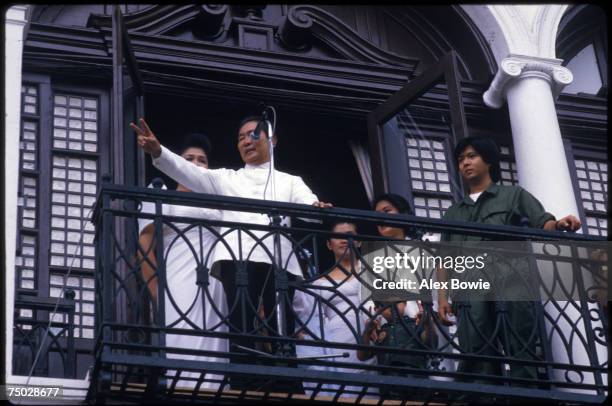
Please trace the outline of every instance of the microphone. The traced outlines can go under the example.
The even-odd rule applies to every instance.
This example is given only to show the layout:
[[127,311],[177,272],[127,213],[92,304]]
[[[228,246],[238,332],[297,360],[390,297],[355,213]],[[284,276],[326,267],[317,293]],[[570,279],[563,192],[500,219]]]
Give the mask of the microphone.
[[261,116],[262,116],[262,120],[259,122],[254,130],[250,135],[252,140],[255,141],[259,140],[261,132],[264,131],[268,136],[268,128],[267,124],[268,116],[268,111],[269,107],[262,102],[258,106],[263,109]]
[[252,140],[255,141],[259,140],[261,132],[264,131],[267,135],[267,125],[266,121],[260,121],[257,125],[253,132],[250,134]]

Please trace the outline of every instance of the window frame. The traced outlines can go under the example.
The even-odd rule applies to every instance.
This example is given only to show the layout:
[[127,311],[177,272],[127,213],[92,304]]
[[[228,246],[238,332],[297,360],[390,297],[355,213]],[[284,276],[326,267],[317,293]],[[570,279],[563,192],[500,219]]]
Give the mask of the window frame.
[[[411,179],[403,139],[389,137],[384,135],[383,128],[385,123],[392,118],[409,103],[424,94],[441,80],[446,83],[448,92],[448,99],[451,121],[450,126],[452,131],[446,139],[451,146],[459,140],[468,136],[468,127],[463,102],[457,65],[457,55],[453,50],[439,60],[437,64],[412,80],[369,113],[367,118],[368,132],[371,153],[372,173],[375,195],[392,192],[403,196],[413,205],[413,194],[411,186],[407,187]],[[451,187],[452,198],[456,201],[462,196],[465,187],[453,165],[448,165],[449,178],[454,178],[461,190]],[[447,154],[452,155],[452,151],[446,150]]]
[[[568,165],[571,175],[572,184],[577,205],[579,218],[582,224],[581,230],[583,234],[590,235],[587,223],[587,216],[606,218],[606,214],[590,210],[585,209],[582,199],[581,192],[578,182],[577,169],[575,163],[575,159],[588,159],[608,162],[606,152],[589,151],[573,145],[570,141],[564,139],[564,144]],[[606,229],[606,238],[608,235],[608,229]],[[606,192],[601,191],[605,195]],[[609,201],[607,203],[609,206]]]
[[[37,121],[37,170],[21,169],[21,154],[20,157],[18,187],[21,192],[24,176],[37,178],[36,207],[36,229],[22,228],[21,215],[22,210],[18,210],[17,237],[16,251],[19,256],[21,245],[21,236],[25,234],[36,237],[34,289],[20,289],[20,275],[16,273],[15,284],[15,301],[17,302],[23,297],[56,299],[49,295],[51,273],[64,274],[67,269],[50,265],[51,221],[52,158],[54,154],[83,157],[95,157],[97,161],[97,186],[101,186],[103,177],[110,172],[110,90],[102,83],[90,84],[78,83],[65,76],[53,76],[24,71],[22,77],[22,85],[33,85],[38,87],[38,99],[37,114],[23,113],[23,105],[20,111],[20,128],[22,132],[24,121]],[[57,92],[77,94],[98,99],[98,129],[97,152],[75,151],[53,148],[53,118],[54,96]],[[94,338],[74,338],[77,379],[91,362],[90,356],[94,343]],[[85,270],[74,268],[70,275],[94,277],[97,269]],[[48,320],[49,311],[33,310],[32,320]],[[52,358],[46,357],[41,363],[51,372],[54,362]],[[57,340],[62,346],[66,345],[67,337],[62,337]]]

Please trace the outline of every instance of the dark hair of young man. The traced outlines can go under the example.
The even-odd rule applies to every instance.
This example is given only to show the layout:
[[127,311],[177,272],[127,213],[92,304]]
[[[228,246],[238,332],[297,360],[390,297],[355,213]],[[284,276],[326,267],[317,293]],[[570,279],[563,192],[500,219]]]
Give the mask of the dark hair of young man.
[[454,152],[455,161],[458,162],[458,157],[468,146],[472,146],[476,152],[480,155],[484,162],[490,165],[489,172],[492,181],[495,183],[500,180],[500,154],[498,146],[491,138],[482,136],[466,137],[459,141],[455,147]]
[[203,150],[210,161],[210,155],[212,147],[209,138],[203,133],[192,132],[184,135],[179,146],[178,152],[180,156],[183,152],[189,148],[199,148]]

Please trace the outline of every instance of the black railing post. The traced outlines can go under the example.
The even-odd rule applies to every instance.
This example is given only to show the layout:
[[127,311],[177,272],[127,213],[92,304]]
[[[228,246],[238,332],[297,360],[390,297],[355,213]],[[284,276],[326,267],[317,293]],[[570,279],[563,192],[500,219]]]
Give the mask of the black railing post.
[[[112,327],[108,324],[113,322],[113,286],[112,279],[114,262],[113,247],[113,241],[114,229],[113,225],[114,219],[110,211],[111,207],[111,202],[110,195],[102,189],[102,235],[98,237],[102,242],[102,250],[101,254],[102,264],[101,276],[102,280],[102,320],[100,332],[102,336],[101,351],[102,358],[111,355],[112,351],[108,344],[112,341]],[[98,391],[103,393],[109,391],[112,383],[111,367],[107,365],[103,364],[103,368],[100,372]],[[103,179],[103,184],[108,185],[110,181],[110,177],[106,175]]]
[[[545,311],[545,306],[542,300],[538,301],[534,301],[535,321],[537,323],[538,335],[538,341],[541,347],[542,357],[546,363],[546,380],[550,382],[554,382],[554,370],[550,364],[554,361],[552,347],[550,342],[547,338]],[[534,254],[533,243],[532,239],[525,242],[528,253],[528,263],[529,269],[533,271],[530,273],[530,281],[538,285],[543,280]],[[526,227],[524,219],[521,219],[521,224]],[[552,385],[549,389],[553,389]]]
[[[576,262],[572,260],[572,273],[576,275],[577,291],[579,298],[579,302],[576,307],[577,307],[582,318],[587,339],[587,344],[585,350],[587,353],[590,365],[594,367],[599,366],[597,351],[597,342],[594,335],[594,330],[591,321],[591,317],[587,292],[583,278],[584,274]],[[600,371],[593,371],[594,380],[597,385],[601,385],[604,383]],[[580,258],[578,250],[575,244],[571,244],[572,258]],[[601,395],[605,392],[598,388],[597,393]],[[568,300],[572,300],[572,298],[568,298]],[[567,351],[571,351],[570,347]]]
[[73,306],[71,310],[68,313],[67,340],[67,351],[66,360],[67,366],[65,369],[65,376],[69,378],[76,378],[76,353],[75,349],[74,324],[74,315],[75,309],[74,305],[75,291],[71,289],[65,292],[65,298],[71,301]]
[[[166,340],[164,328],[166,327],[165,312],[165,293],[167,284],[166,275],[166,266],[164,258],[163,214],[163,205],[162,200],[158,198],[155,202],[154,235],[155,246],[157,282],[157,312],[154,312],[156,324],[160,329],[158,334],[153,334],[153,345],[157,345],[161,348],[158,354],[158,358],[166,358]],[[165,370],[155,368],[152,373],[147,389],[159,393],[165,391],[166,387]],[[162,185],[161,179],[157,178],[153,181],[153,186],[157,189],[161,189]],[[155,388],[150,387],[154,384]]]
[[[32,326],[37,328],[36,339],[35,341],[37,350],[41,345],[45,345],[44,346],[40,354],[48,354],[50,345],[49,341],[46,337],[47,334],[53,334],[50,332],[46,332],[45,325],[41,323],[34,326]],[[48,363],[49,361],[47,356],[41,356],[38,360],[34,368],[33,376],[44,376],[48,375]],[[32,359],[35,360],[36,352]],[[51,312],[45,312],[49,315]]]
[[[280,337],[287,337],[287,326],[285,302],[285,298],[288,287],[288,278],[286,272],[283,268],[282,263],[282,256],[280,240],[281,236],[281,216],[277,213],[271,213],[272,224],[276,229],[274,233],[274,258],[275,290],[276,314],[278,333]],[[277,355],[282,356],[290,356],[290,348],[288,343],[281,341],[278,345],[276,351]]]
[[203,233],[202,226],[198,225],[198,234],[199,242],[198,246],[199,252],[199,256],[196,260],[197,265],[196,270],[196,284],[201,288],[201,305],[204,310],[203,313],[202,328],[206,331],[208,331],[207,324],[208,326],[207,314],[206,310],[209,306],[207,298],[207,294],[209,291],[209,270],[206,265],[209,253],[204,253],[203,242]]

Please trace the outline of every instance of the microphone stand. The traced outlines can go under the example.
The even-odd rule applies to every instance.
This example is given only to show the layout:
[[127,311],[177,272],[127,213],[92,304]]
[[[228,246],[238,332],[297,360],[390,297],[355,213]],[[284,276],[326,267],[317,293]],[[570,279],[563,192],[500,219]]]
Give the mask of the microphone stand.
[[[280,237],[280,230],[274,233],[273,248],[275,283],[276,321],[279,337],[287,336],[286,315],[285,303],[284,299],[287,288],[287,275],[282,269],[282,263]],[[270,167],[271,173],[270,177],[272,200],[276,202],[275,163],[274,156],[273,129],[272,125],[268,119],[267,108],[264,112],[264,119],[267,126],[268,141],[270,154]],[[287,342],[278,346],[276,350],[276,355],[283,357],[289,357],[291,354],[291,349]],[[281,216],[277,213],[272,213],[271,220],[271,225],[277,227],[281,227]],[[276,112],[274,119],[276,122]]]

